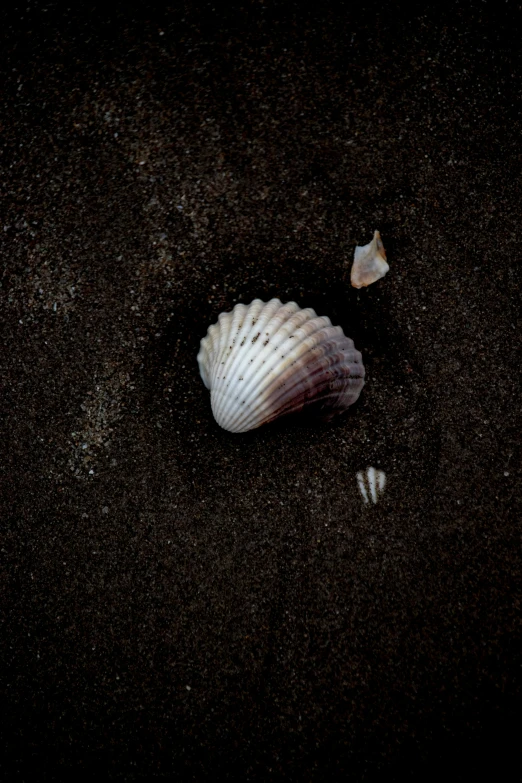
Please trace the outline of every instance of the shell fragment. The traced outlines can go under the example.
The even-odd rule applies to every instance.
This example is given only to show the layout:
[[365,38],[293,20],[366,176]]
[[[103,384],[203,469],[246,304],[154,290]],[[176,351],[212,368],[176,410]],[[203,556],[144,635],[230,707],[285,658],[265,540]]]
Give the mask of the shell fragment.
[[389,271],[389,266],[386,259],[386,255],[379,231],[375,231],[374,236],[371,242],[364,246],[356,246],[354,254],[354,260],[351,272],[351,285],[357,289],[368,286],[380,279]]
[[386,483],[386,476],[384,472],[373,467],[368,467],[366,471],[359,471],[356,476],[359,489],[365,504],[374,503],[375,505],[378,501],[379,497],[384,491]]

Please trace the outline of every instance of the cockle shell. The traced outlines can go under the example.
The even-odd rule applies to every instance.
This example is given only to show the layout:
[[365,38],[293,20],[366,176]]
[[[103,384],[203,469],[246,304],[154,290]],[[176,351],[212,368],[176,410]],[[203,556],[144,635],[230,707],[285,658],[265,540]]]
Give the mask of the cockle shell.
[[356,401],[364,384],[365,372],[361,355],[355,348],[352,340],[345,336],[341,327],[334,327],[328,317],[318,317],[312,308],[301,309],[294,301],[283,305],[278,298],[266,303],[256,298],[250,305],[237,304],[232,312],[221,313],[216,324],[211,325],[201,343],[198,358],[200,373],[205,385],[211,392],[211,407],[217,423],[230,432],[247,432],[284,415],[307,410],[327,420],[342,412]]
[[374,236],[371,242],[364,246],[356,246],[354,253],[354,260],[351,272],[351,285],[356,288],[360,288],[368,286],[380,279],[389,271],[389,266],[386,259],[386,255],[379,231],[375,231]]

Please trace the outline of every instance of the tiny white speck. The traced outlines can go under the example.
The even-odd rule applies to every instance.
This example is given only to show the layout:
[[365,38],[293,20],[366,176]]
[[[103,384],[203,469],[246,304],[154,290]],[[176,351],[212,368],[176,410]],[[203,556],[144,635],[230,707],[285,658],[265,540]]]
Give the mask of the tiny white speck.
[[93,475],[94,474],[94,470],[92,469],[89,470],[89,475]]
[[185,686],[187,691],[191,691],[191,686],[187,685]]
[[504,471],[504,476],[507,477],[510,475],[509,471]]
[[141,166],[145,165],[145,161],[143,160],[139,162],[140,167]]

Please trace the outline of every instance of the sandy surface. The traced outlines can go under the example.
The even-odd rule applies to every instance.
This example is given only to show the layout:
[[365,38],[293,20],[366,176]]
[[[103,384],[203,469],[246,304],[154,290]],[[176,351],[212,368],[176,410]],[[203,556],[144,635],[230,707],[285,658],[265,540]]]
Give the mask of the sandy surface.
[[[335,12],[323,3],[309,16],[298,5],[249,2],[226,14],[189,5],[161,12],[142,10],[69,12],[53,3],[2,14],[0,100],[2,397],[1,542],[2,780],[67,781],[80,770],[110,780],[253,780],[421,780],[428,770],[454,781],[489,768],[505,780],[509,763],[522,772],[519,732],[522,650],[520,303],[520,12],[515,4],[456,3],[446,18],[429,9],[409,16],[393,3]],[[341,325],[363,353],[368,383],[351,412],[327,426],[285,422],[241,436],[217,428],[194,358],[208,325],[236,302],[275,296],[311,307]],[[387,277],[360,293],[348,285],[354,245],[369,242],[376,228],[382,233],[391,268]],[[355,475],[370,464],[385,471],[388,481],[381,503],[364,506]]]

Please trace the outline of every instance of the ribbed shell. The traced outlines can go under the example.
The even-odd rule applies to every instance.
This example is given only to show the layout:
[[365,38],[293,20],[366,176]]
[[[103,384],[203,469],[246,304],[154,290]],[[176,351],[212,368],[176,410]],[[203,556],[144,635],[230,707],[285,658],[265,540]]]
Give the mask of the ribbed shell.
[[364,384],[365,372],[361,355],[354,347],[353,341],[344,335],[341,327],[334,327],[328,317],[318,317],[312,308],[301,309],[294,301],[283,305],[278,298],[265,303],[256,298],[250,305],[237,304],[232,312],[219,314],[218,322],[209,327],[206,337],[202,339],[198,359],[201,377],[211,393],[212,410],[218,425],[231,432],[243,432],[254,429],[279,417],[306,409],[326,419],[342,412],[356,401]]

